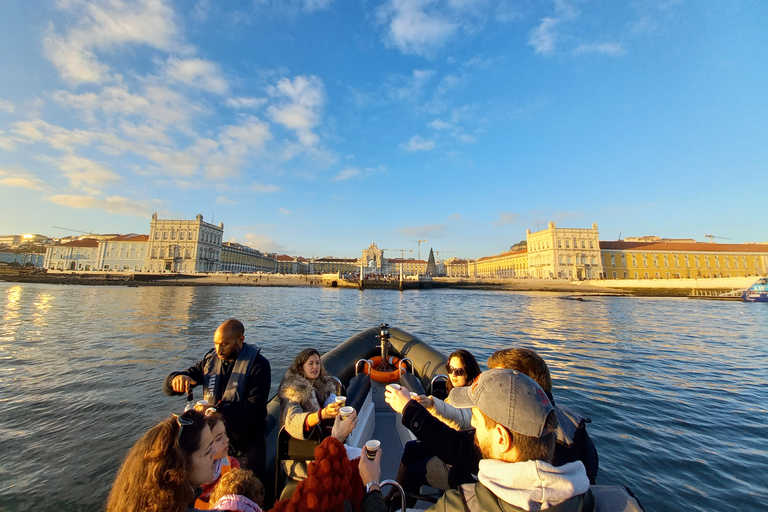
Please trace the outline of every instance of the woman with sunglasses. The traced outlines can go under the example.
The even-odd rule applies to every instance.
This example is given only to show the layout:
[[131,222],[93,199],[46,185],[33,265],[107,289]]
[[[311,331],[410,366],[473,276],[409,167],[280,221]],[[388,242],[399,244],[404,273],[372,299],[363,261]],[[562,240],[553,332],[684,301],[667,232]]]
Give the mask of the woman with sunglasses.
[[[463,349],[455,350],[449,357],[446,369],[449,377],[447,387],[448,393],[453,388],[471,385],[479,375],[481,371],[476,359],[471,353]],[[434,416],[449,426],[457,430],[466,430],[471,428],[471,409],[458,409],[451,406],[448,398],[444,401],[432,396],[421,396],[416,399]]]
[[191,409],[180,416],[174,415],[153,427],[139,439],[129,452],[118,473],[109,495],[106,512],[183,512],[193,505],[195,498],[195,489],[214,479],[214,455],[213,436],[203,413]]

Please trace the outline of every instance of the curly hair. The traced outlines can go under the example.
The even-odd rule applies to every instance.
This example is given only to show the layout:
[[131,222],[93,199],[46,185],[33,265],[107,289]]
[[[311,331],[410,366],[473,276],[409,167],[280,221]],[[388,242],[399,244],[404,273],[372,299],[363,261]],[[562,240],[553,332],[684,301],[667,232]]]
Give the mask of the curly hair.
[[[322,356],[316,348],[306,348],[297,355],[289,369],[295,373],[306,378],[303,368],[304,364],[309,360],[312,355]],[[317,379],[321,379],[327,375],[327,373],[321,361],[320,368],[320,372]]]
[[244,496],[262,507],[265,491],[264,487],[260,480],[253,475],[252,471],[240,468],[233,468],[226,473],[223,474],[210,495],[210,503],[214,504],[223,496],[232,494]]
[[[448,359],[448,363],[454,357],[458,358],[463,364],[466,374],[466,380],[468,386],[480,375],[481,371],[478,363],[475,357],[468,351],[463,349],[459,349],[451,353]],[[454,387],[450,379],[447,381],[447,387],[448,393]]]
[[[203,413],[192,410],[186,412],[180,417],[174,415],[154,426],[140,438],[128,453],[115,479],[107,501],[106,512],[184,512],[194,498],[194,491],[187,481],[187,472],[192,466],[191,455],[198,449],[202,433],[207,426]],[[192,424],[181,427],[180,419],[190,420]]]

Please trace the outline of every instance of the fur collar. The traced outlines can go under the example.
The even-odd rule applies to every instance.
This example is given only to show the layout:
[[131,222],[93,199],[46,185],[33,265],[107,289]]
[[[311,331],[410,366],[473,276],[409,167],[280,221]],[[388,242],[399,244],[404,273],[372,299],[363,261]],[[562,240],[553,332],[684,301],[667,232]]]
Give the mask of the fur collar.
[[[310,383],[304,376],[296,373],[288,368],[279,388],[278,393],[280,400],[292,402],[308,406],[314,402],[318,405],[312,404],[318,408],[310,412],[316,412],[324,401],[333,393],[335,393],[337,385],[335,380],[327,374],[323,377],[315,379],[314,383]],[[308,411],[306,407],[301,408]]]

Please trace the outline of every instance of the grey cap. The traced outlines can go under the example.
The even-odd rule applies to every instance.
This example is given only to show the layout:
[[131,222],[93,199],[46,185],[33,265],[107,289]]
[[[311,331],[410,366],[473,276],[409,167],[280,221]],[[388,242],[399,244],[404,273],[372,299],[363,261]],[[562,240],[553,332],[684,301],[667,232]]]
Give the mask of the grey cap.
[[492,369],[482,373],[472,385],[452,389],[450,393],[450,404],[457,408],[467,408],[476,407],[487,416],[493,419],[511,431],[531,437],[540,437],[544,432],[547,415],[555,409],[551,402],[539,385],[529,377],[516,371],[507,369]]

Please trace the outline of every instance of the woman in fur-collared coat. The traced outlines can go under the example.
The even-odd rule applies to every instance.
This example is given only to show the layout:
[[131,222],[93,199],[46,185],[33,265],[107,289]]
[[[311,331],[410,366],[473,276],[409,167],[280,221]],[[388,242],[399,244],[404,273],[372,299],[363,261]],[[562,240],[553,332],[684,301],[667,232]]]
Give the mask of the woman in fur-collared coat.
[[[327,419],[333,420],[339,413],[339,405],[334,401],[337,383],[322,367],[319,350],[308,348],[298,354],[283,378],[278,391],[281,409],[281,422],[290,435],[298,439],[306,439],[314,427]],[[285,467],[287,475],[295,480],[302,480],[307,477],[306,462],[286,462]]]

